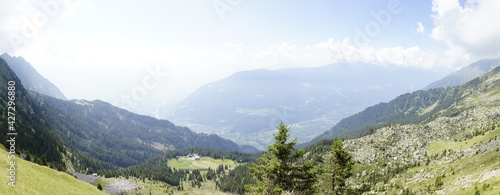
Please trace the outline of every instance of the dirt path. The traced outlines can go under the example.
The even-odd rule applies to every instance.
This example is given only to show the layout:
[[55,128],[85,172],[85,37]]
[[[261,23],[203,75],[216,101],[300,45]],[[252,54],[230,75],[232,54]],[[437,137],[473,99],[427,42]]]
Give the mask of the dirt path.
[[81,174],[83,173],[69,172],[73,175],[77,177],[77,179],[78,179],[85,182],[93,184],[95,183],[96,179],[97,179],[99,178],[91,175]]

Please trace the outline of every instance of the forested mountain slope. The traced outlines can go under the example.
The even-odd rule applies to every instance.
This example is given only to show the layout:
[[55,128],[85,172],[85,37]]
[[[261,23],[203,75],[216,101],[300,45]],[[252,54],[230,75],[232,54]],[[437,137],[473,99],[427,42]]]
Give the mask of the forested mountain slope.
[[[63,160],[63,156],[66,152],[66,148],[58,133],[50,123],[43,117],[42,110],[29,95],[19,79],[14,72],[2,58],[0,58],[0,97],[1,101],[0,108],[0,142],[5,146],[10,146],[10,142],[6,141],[15,136],[15,150],[17,154],[21,154],[40,164],[45,165],[62,170],[66,169]],[[10,132],[18,133],[14,136],[6,135]],[[10,131],[12,126],[15,131]]]
[[190,147],[201,147],[212,148],[225,151],[239,151],[245,149],[237,144],[227,139],[223,139],[216,135],[211,135],[199,133],[195,133],[185,127],[179,127],[166,120],[161,120],[146,116],[138,115],[119,108],[115,107],[108,103],[99,100],[93,101],[78,100],[64,101],[54,98],[38,94],[31,94],[40,106],[48,121],[56,127],[64,137],[66,141],[80,151],[91,155],[102,161],[118,166],[124,167],[137,164],[148,158],[162,153],[168,150],[179,149]]

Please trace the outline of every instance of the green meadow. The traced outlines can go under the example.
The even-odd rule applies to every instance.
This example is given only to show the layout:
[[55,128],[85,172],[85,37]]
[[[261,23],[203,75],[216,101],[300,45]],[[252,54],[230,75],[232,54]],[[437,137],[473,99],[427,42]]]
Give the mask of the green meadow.
[[8,154],[3,147],[0,151],[0,186],[0,194],[17,195],[52,195],[56,194],[75,195],[86,195],[90,194],[94,195],[105,194],[97,189],[97,187],[79,180],[65,172],[59,172],[50,168],[23,160],[16,156],[15,162],[16,176],[16,180],[15,187],[8,186],[10,179],[7,177],[9,173],[8,169],[10,166],[11,159],[8,158]]
[[227,159],[221,160],[223,159],[215,159],[207,157],[201,157],[200,160],[192,160],[185,158],[182,157],[178,159],[173,159],[168,161],[168,165],[173,168],[180,169],[188,169],[192,170],[197,169],[209,169],[207,168],[216,169],[220,165],[227,165],[232,169],[237,166],[240,165],[232,160]]

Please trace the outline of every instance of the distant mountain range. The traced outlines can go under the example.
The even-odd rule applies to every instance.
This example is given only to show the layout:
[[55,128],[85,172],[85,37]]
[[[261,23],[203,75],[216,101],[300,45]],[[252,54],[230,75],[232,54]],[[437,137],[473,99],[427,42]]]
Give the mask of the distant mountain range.
[[19,78],[24,86],[29,90],[42,94],[57,98],[59,99],[66,100],[66,98],[60,90],[51,82],[36,71],[31,64],[27,62],[24,58],[20,57],[13,57],[6,53],[0,55],[7,63],[8,63],[10,67]]
[[423,87],[442,76],[430,71],[408,68],[382,66],[360,63],[339,63],[321,67],[280,69],[275,71],[269,70],[255,70],[238,72],[224,79],[202,86],[177,105],[173,115],[168,118],[179,124],[186,125],[199,132],[205,132],[216,133],[240,143],[263,147],[271,141],[271,134],[280,120],[292,126],[292,137],[299,136],[299,142],[306,142],[330,128],[324,124],[334,124],[343,118],[360,111],[369,106],[383,101],[387,101],[401,94],[423,88]]

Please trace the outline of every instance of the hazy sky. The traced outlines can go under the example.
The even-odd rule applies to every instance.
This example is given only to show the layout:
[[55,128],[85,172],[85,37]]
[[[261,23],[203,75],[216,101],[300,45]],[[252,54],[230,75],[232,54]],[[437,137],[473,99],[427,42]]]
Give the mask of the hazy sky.
[[450,71],[482,58],[500,57],[500,10],[500,0],[470,0],[466,1],[448,0],[379,0],[375,1],[357,0],[320,0],[316,1],[290,0],[273,1],[269,0],[150,0],[146,1],[76,0],[0,0],[0,52],[23,57],[35,66],[40,73],[57,85],[69,99],[100,99],[117,104],[125,104],[127,98],[136,103],[161,100],[165,103],[175,101],[185,96],[203,84],[223,78],[237,71],[260,68],[275,69],[286,67],[319,66],[337,62],[359,61],[390,66],[418,67],[440,71]]

